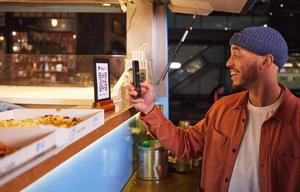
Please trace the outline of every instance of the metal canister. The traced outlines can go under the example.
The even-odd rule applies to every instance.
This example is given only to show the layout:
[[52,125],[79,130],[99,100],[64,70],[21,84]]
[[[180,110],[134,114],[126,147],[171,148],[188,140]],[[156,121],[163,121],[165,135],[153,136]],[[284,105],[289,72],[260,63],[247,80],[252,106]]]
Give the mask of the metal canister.
[[[188,173],[192,171],[192,158],[191,160],[187,159],[183,159],[176,157],[175,169],[177,172],[184,173]],[[179,121],[179,127],[183,129],[185,129],[189,127],[190,123],[190,122],[186,120],[181,120],[183,121]]]
[[160,140],[148,140],[149,144],[148,146],[142,145],[138,145],[137,148],[137,177],[141,179],[148,180],[158,180],[167,176],[168,172],[168,150],[163,147],[159,141]]

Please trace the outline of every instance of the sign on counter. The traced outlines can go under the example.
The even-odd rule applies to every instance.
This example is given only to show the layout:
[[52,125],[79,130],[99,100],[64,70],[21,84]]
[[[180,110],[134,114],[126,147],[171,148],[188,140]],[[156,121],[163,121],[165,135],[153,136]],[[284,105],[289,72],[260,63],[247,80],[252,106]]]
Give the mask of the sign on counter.
[[95,102],[102,101],[108,99],[110,99],[111,95],[110,91],[109,64],[109,60],[107,59],[94,58],[94,96]]

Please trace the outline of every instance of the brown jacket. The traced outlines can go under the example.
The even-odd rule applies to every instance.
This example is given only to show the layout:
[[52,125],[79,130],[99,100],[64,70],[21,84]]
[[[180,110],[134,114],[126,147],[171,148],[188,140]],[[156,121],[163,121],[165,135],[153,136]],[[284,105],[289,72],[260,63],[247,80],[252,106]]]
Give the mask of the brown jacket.
[[[156,106],[151,112],[145,116],[141,116],[141,119],[149,125],[149,132],[160,140],[163,145],[177,155],[183,158],[193,158],[203,155],[202,171],[202,175],[200,187],[202,191],[209,192],[219,192],[228,191],[229,184],[235,162],[245,130],[245,126],[247,114],[248,91],[238,93],[224,97],[219,100],[212,106],[203,119],[194,126],[186,130],[179,129],[164,117],[160,110]],[[262,124],[259,154],[260,187],[262,192],[300,192],[300,100],[291,93],[286,87],[282,86],[284,90],[283,100],[274,116]],[[251,151],[249,151],[249,156],[251,155]]]

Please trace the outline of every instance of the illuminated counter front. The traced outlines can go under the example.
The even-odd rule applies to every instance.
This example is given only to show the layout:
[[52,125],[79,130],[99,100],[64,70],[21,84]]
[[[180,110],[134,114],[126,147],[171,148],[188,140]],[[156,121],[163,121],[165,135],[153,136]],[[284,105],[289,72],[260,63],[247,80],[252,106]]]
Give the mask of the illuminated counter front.
[[130,131],[130,127],[134,126],[136,110],[125,101],[116,105],[116,111],[105,113],[105,121],[104,125],[66,147],[62,150],[56,153],[50,155],[46,153],[40,158],[44,159],[23,172],[16,174],[13,173],[3,178],[0,178],[0,191],[44,191],[42,192],[52,191],[120,191],[124,186],[132,174],[133,170],[133,140]]
[[24,105],[58,105],[81,106],[87,106],[91,107],[94,100],[94,91],[93,87],[53,87],[31,86],[10,86],[0,85],[0,101]]

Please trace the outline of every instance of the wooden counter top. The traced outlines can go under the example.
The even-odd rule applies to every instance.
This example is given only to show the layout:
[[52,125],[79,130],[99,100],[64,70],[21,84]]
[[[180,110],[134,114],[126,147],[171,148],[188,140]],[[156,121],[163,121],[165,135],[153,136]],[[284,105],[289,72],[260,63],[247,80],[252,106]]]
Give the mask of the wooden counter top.
[[68,159],[86,147],[112,130],[137,113],[137,112],[133,107],[129,105],[127,101],[124,101],[116,104],[116,109],[105,113],[105,121],[104,125],[85,136],[67,146],[62,150],[58,152],[54,152],[51,154],[44,154],[42,158],[43,160],[39,162],[34,166],[30,168],[18,175],[9,180],[0,186],[0,191],[19,191],[26,187],[50,171],[55,168]]

